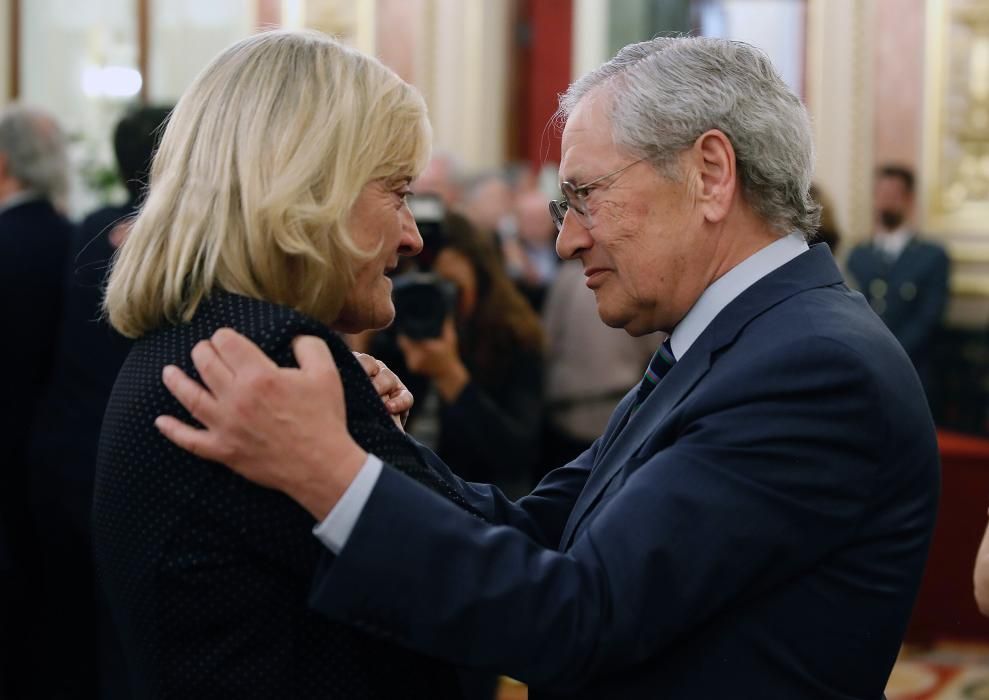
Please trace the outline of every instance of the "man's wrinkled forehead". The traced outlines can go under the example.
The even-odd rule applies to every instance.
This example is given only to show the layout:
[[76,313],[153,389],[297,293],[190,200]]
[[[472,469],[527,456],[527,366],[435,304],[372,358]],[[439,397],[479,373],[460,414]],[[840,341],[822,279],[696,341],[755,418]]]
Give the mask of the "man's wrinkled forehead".
[[578,102],[568,117],[563,132],[561,146],[561,180],[572,180],[581,177],[584,170],[595,166],[595,161],[604,155],[613,153],[616,149],[613,137],[609,112],[610,94],[597,88],[585,96]]

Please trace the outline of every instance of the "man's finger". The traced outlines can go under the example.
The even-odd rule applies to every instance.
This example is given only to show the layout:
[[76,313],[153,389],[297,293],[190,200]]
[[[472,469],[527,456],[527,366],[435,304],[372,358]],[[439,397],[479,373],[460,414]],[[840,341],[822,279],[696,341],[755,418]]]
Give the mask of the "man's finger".
[[221,461],[221,456],[211,438],[211,434],[206,430],[194,428],[171,416],[161,415],[156,418],[155,423],[156,428],[169,440],[178,446],[201,458],[213,461]]
[[256,344],[241,334],[229,328],[221,328],[213,334],[211,341],[219,356],[226,366],[230,368],[235,375],[255,371],[260,367],[273,367],[277,366]]
[[313,372],[320,373],[329,371],[336,374],[337,368],[327,344],[321,339],[317,337],[304,335],[295,337],[292,342],[293,353],[300,368],[305,372]]
[[206,389],[202,385],[188,377],[181,369],[173,365],[167,365],[162,372],[162,380],[167,389],[194,418],[208,427],[215,424],[218,417],[216,398]]
[[212,342],[208,340],[203,340],[196,344],[193,349],[191,355],[194,364],[203,382],[210,391],[217,396],[223,395],[227,389],[234,383],[234,374],[221,358]]

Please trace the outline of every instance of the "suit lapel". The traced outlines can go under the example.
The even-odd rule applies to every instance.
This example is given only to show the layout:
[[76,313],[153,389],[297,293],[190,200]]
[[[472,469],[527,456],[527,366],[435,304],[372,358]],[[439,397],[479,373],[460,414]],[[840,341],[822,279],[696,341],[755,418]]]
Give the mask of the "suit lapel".
[[[568,548],[579,525],[600,499],[607,487],[650,435],[654,433],[671,412],[707,372],[710,366],[710,353],[702,348],[693,347],[669,371],[625,425],[618,430],[602,453],[575,505],[561,539],[561,549]],[[629,402],[626,412],[632,408]]]
[[[581,524],[594,509],[608,485],[635,454],[649,436],[657,431],[670,414],[706,375],[721,350],[731,344],[748,323],[768,309],[799,292],[814,288],[842,283],[842,277],[826,245],[819,244],[777,269],[748,288],[722,310],[623,427],[621,422],[611,421],[615,426],[572,511],[560,541],[561,551],[569,548]],[[618,408],[626,412],[630,409],[634,388]]]

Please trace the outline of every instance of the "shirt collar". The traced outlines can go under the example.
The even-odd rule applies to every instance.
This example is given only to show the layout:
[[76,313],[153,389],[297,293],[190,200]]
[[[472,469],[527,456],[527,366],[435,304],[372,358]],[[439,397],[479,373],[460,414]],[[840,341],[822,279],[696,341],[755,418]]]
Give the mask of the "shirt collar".
[[756,252],[727,272],[708,287],[673,331],[670,342],[675,359],[681,358],[720,312],[751,285],[809,249],[802,232],[793,232]]
[[901,227],[893,232],[878,234],[874,237],[874,245],[881,251],[894,258],[898,257],[902,252],[908,243],[912,235],[909,229]]

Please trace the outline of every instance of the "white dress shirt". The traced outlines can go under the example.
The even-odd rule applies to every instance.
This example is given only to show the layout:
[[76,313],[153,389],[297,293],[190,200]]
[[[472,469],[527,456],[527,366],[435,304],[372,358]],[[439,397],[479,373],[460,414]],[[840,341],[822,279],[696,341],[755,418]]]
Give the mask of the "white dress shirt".
[[892,232],[884,233],[877,233],[873,238],[873,244],[891,263],[898,259],[912,237],[912,232],[902,227]]
[[[707,288],[674,330],[671,337],[671,347],[675,358],[681,358],[718,314],[731,302],[754,283],[807,250],[808,246],[802,233],[794,232],[761,249],[731,269]],[[382,461],[373,455],[369,455],[359,474],[324,520],[313,528],[313,532],[326,547],[336,554],[342,551],[370,496],[383,468]]]

